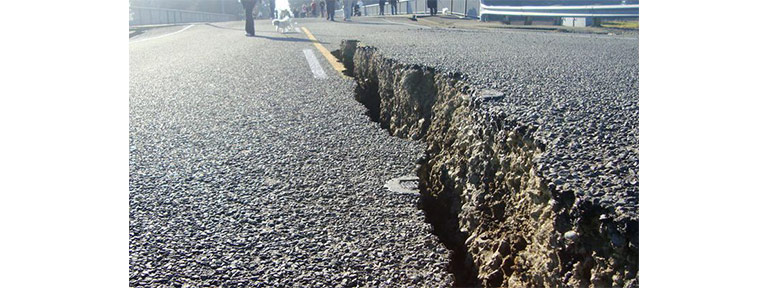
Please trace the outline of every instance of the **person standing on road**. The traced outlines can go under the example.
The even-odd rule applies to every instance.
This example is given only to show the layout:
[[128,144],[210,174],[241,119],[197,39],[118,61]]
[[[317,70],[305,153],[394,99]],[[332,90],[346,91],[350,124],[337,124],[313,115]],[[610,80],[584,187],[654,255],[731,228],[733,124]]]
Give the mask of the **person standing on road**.
[[256,0],[240,0],[241,3],[245,11],[246,21],[245,19],[245,24],[246,36],[255,36],[255,32],[253,15],[253,11],[256,4]]
[[393,15],[397,15],[397,8],[398,0],[390,0],[391,10],[391,14]]
[[430,11],[430,15],[434,17],[437,13],[437,0],[428,0],[427,3],[427,5]]
[[317,17],[317,2],[314,0],[312,0],[310,5],[311,9],[311,16],[314,17],[312,18]]
[[379,0],[379,15],[385,15],[384,12],[386,1],[387,0]]
[[[358,0],[356,4],[357,10],[357,16],[362,16],[363,11],[364,12],[364,3],[363,4],[362,0]],[[367,12],[366,15],[367,17]]]
[[352,1],[354,0],[343,0],[343,7],[344,17],[344,21],[348,21],[351,19],[352,13]]
[[321,18],[325,18],[326,16],[326,5],[324,0],[321,0],[319,3],[319,8],[321,16]]
[[334,21],[336,20],[334,18],[335,14],[337,0],[327,0],[327,20]]
[[276,5],[275,0],[269,0],[270,18],[271,19],[275,19],[276,17]]

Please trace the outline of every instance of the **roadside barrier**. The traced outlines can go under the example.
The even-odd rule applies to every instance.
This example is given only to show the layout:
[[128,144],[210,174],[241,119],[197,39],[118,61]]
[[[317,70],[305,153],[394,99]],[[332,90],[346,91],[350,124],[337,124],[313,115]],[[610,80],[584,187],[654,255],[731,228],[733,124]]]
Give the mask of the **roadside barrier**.
[[171,24],[206,22],[216,22],[233,21],[241,19],[238,16],[229,14],[223,14],[194,11],[179,10],[147,7],[129,7],[129,26],[148,25]]
[[[591,5],[569,6],[565,5],[549,6],[512,6],[486,5],[480,0],[438,0],[437,9],[440,14],[445,10],[452,15],[458,15],[464,17],[484,20],[489,15],[508,16],[554,17],[630,18],[639,17],[639,4],[603,5]],[[415,14],[419,15],[428,14],[427,0],[409,0],[398,2],[398,14]],[[375,16],[379,14],[379,4],[364,5],[361,9],[362,16]],[[384,15],[391,15],[391,5],[388,0],[384,7]],[[340,8],[337,12],[344,13]]]
[[[442,13],[443,8],[447,8],[449,13],[453,15],[458,15],[463,17],[479,19],[479,15],[481,0],[438,0],[437,7],[438,13]],[[399,1],[397,5],[398,14],[415,14],[420,15],[429,14],[429,10],[427,7],[427,0],[409,0],[405,1]],[[376,4],[366,5],[360,8],[362,16],[377,16],[379,13],[379,6],[377,2]],[[391,5],[388,0],[384,7],[385,15],[391,15]]]
[[549,17],[597,17],[612,18],[635,17],[639,17],[639,4],[613,5],[594,5],[572,6],[490,6],[481,3],[480,8],[480,18],[482,19],[489,15],[512,16]]

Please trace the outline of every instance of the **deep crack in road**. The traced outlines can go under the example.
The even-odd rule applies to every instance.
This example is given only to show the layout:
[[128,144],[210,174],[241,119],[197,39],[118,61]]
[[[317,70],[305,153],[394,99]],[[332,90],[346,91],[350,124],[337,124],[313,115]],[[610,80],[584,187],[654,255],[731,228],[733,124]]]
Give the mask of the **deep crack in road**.
[[[366,17],[350,23],[332,23],[314,19],[300,20],[329,51],[338,48],[341,41],[355,39],[379,49],[358,62],[375,68],[355,75],[359,84],[375,78],[385,87],[364,87],[362,102],[369,106],[401,103],[370,111],[354,100],[355,80],[340,76],[302,33],[279,34],[265,21],[257,21],[257,37],[244,38],[240,22],[152,29],[132,39],[130,47],[130,284],[137,287],[176,286],[407,286],[441,287],[454,283],[448,269],[450,256],[417,206],[418,195],[390,192],[383,187],[387,180],[416,173],[417,163],[426,163],[420,173],[423,188],[434,195],[450,191],[442,220],[466,235],[455,239],[454,249],[469,249],[483,285],[565,283],[576,285],[637,285],[638,161],[638,37],[491,30],[427,29]],[[428,111],[404,109],[416,83],[437,70],[446,96]],[[481,105],[468,105],[451,83],[460,81],[475,88],[488,88],[501,95]],[[417,119],[433,114],[445,129]],[[379,121],[379,112],[385,113],[386,131],[367,117]],[[427,138],[427,143],[401,139],[390,134],[410,139]],[[482,178],[484,185],[466,186]],[[450,112],[461,106],[461,115]]]

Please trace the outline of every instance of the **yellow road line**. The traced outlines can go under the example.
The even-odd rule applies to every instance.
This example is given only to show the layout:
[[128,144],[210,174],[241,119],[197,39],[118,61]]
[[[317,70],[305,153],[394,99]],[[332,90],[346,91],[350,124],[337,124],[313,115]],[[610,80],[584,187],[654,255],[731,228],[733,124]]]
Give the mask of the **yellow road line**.
[[313,43],[319,51],[327,60],[334,69],[343,77],[350,77],[343,74],[345,67],[339,62],[337,58],[330,53],[314,36],[306,27],[301,27],[301,28],[307,36]]

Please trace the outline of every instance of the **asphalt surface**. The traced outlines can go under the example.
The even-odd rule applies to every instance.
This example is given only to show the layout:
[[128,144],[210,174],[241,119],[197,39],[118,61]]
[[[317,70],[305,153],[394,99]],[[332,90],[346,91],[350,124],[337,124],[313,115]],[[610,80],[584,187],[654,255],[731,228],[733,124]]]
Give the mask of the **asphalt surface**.
[[582,201],[589,201],[609,211],[612,217],[637,220],[639,205],[639,35],[607,35],[553,32],[539,32],[502,29],[452,29],[433,27],[425,21],[413,21],[400,17],[364,17],[345,23],[331,23],[313,20],[304,21],[318,39],[328,44],[329,48],[338,49],[337,43],[344,39],[360,40],[363,44],[375,47],[387,57],[403,63],[431,66],[442,72],[460,73],[465,80],[479,88],[487,88],[504,92],[504,100],[489,104],[486,109],[505,112],[509,119],[538,128],[534,135],[546,144],[546,151],[538,161],[537,172],[561,190],[573,191]]
[[[339,76],[301,33],[277,34],[267,21],[257,21],[257,37],[245,38],[241,22],[203,25],[158,28],[130,39],[130,282],[132,286],[190,285],[195,286],[342,286],[355,284],[371,286],[446,286],[451,280],[445,269],[449,254],[431,233],[414,196],[389,192],[382,187],[388,179],[411,174],[424,145],[392,137],[365,116],[365,108],[353,100],[353,81]],[[401,62],[432,66],[443,72],[461,72],[468,83],[505,92],[505,99],[489,104],[487,109],[504,111],[510,119],[537,126],[536,136],[546,142],[546,152],[537,160],[539,173],[561,189],[574,190],[581,198],[615,211],[621,217],[638,218],[638,37],[515,31],[426,28],[411,20],[370,18],[332,23],[317,19],[298,19],[330,50],[337,49],[341,39],[356,39]],[[312,49],[328,77],[315,80],[303,50]]]
[[[353,100],[353,80],[342,78],[320,55],[302,33],[280,35],[265,20],[256,23],[258,37],[245,37],[241,22],[158,28],[130,39],[130,285],[134,287],[207,287],[300,286],[304,287],[365,286],[399,286],[412,285],[434,287],[450,285],[451,277],[446,271],[448,251],[436,240],[417,205],[418,196],[390,192],[383,187],[387,180],[413,173],[416,160],[424,149],[423,144],[391,137],[363,114],[366,108]],[[310,48],[328,77],[316,80],[304,54]]]

